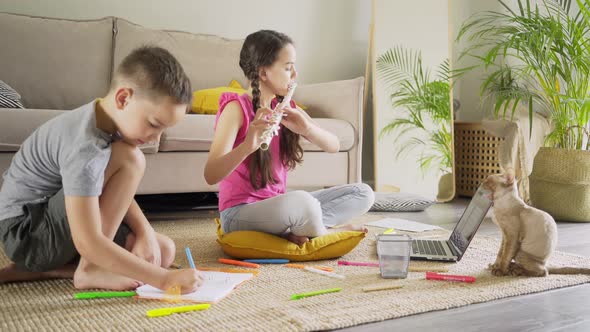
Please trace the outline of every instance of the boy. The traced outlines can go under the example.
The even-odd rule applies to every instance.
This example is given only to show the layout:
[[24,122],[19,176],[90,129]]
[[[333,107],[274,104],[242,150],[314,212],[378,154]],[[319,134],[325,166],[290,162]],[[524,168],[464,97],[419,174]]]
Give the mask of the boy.
[[[145,168],[145,159],[137,145],[158,139],[165,128],[172,126],[184,116],[192,95],[190,82],[179,62],[166,50],[156,47],[142,47],[135,50],[123,60],[116,72],[107,96],[63,114],[40,126],[22,145],[4,176],[4,182],[0,191],[0,239],[7,255],[14,262],[0,271],[0,283],[53,278],[73,278],[75,287],[80,289],[97,288],[120,290],[133,289],[145,282],[164,290],[179,285],[183,293],[194,291],[202,282],[202,275],[194,269],[169,271],[165,269],[174,261],[175,247],[171,239],[154,231],[133,198]],[[80,260],[77,266],[73,264],[79,253]]]

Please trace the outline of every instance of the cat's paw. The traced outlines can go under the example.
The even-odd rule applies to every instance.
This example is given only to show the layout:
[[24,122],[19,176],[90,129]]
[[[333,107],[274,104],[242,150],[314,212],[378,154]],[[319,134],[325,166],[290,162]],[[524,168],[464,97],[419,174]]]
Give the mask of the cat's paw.
[[511,263],[508,268],[508,274],[511,276],[521,276],[526,275],[524,268],[522,266],[515,263]]
[[503,268],[500,264],[494,263],[495,264],[490,264],[489,269],[491,270],[491,274],[495,276],[505,276],[509,274],[508,270],[507,268]]

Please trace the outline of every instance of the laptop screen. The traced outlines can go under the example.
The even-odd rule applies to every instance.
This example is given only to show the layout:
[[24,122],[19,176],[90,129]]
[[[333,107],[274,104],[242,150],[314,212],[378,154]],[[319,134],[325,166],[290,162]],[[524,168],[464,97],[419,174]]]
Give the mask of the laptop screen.
[[463,254],[466,250],[468,246],[486,215],[492,203],[488,196],[488,193],[480,187],[476,192],[463,214],[450,237],[450,240],[458,251],[458,258],[460,259]]

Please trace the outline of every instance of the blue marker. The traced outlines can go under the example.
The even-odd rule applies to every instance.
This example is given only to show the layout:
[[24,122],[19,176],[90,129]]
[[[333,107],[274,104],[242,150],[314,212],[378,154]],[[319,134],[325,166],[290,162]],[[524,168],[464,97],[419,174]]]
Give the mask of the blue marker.
[[190,266],[192,269],[196,269],[191,252],[189,247],[186,247],[185,250],[186,255]]
[[287,259],[246,259],[242,261],[253,263],[262,264],[285,264],[291,262]]

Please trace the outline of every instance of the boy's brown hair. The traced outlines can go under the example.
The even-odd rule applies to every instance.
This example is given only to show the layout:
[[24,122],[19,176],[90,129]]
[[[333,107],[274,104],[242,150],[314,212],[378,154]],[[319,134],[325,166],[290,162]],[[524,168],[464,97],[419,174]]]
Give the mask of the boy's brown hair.
[[111,90],[123,82],[127,82],[133,85],[142,93],[149,97],[166,96],[170,96],[179,104],[190,104],[192,99],[192,90],[190,81],[181,65],[175,57],[168,50],[155,46],[147,45],[135,49],[130,54],[126,56],[118,67],[111,83]]

